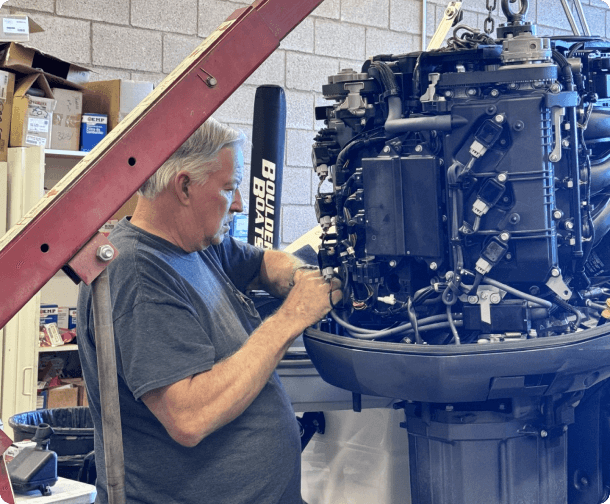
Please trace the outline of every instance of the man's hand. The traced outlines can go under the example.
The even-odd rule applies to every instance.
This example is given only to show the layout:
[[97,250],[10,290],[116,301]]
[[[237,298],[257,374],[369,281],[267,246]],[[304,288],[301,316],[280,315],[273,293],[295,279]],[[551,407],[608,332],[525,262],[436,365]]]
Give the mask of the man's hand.
[[338,279],[334,279],[329,283],[324,280],[319,271],[302,269],[297,269],[294,274],[294,285],[279,311],[288,316],[293,317],[304,325],[304,329],[316,323],[328,313],[336,303],[340,301],[342,297],[341,285]]

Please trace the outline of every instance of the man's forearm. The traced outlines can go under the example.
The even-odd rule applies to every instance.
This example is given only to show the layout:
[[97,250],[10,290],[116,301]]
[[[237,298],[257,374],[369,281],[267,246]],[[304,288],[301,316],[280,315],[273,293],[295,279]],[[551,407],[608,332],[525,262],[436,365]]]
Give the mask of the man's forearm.
[[299,267],[304,265],[303,261],[292,255],[281,251],[273,250],[266,250],[264,254],[260,273],[257,279],[251,286],[251,288],[265,290],[275,297],[282,298],[286,297],[294,284],[294,279],[295,273]]
[[160,420],[174,440],[186,446],[194,446],[207,436],[241,415],[257,396],[265,385],[291,343],[302,330],[295,321],[279,313],[265,321],[238,352],[218,363],[209,371],[192,376],[165,389],[160,389],[158,399],[152,394],[144,398],[146,404]]
[[210,370],[190,377],[168,386],[149,392],[143,397],[143,401],[161,422],[174,440],[186,446],[194,446],[211,433],[235,419],[247,408],[264,387],[273,371],[294,339],[305,329],[320,319],[329,309],[329,285],[323,281],[319,274],[311,272],[303,274],[278,311],[264,322],[251,336],[241,349],[226,359],[214,365]]

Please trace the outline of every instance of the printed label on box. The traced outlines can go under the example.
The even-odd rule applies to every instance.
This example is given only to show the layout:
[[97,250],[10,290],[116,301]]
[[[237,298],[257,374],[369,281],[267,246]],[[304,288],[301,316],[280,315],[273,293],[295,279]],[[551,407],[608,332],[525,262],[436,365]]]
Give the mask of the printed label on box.
[[51,346],[60,346],[64,344],[64,342],[60,334],[56,322],[51,324],[45,324],[43,327],[45,334],[48,338],[48,340],[51,344]]
[[58,307],[58,326],[60,330],[70,330],[76,328],[76,308],[70,307]]
[[3,29],[4,33],[18,34],[25,35],[29,35],[29,27],[27,18],[17,19],[3,18]]
[[53,323],[57,323],[58,319],[58,305],[54,304],[41,304],[40,311],[40,325],[42,326],[45,324]]
[[39,133],[47,133],[49,130],[49,119],[28,118],[28,132]]
[[31,135],[27,135],[25,143],[29,145],[41,146],[45,146],[46,142],[46,139],[42,137],[39,137]]
[[7,97],[7,90],[9,82],[9,76],[8,74],[4,72],[0,74],[0,98],[2,101],[6,101]]
[[108,119],[106,115],[100,114],[83,114],[81,128],[81,151],[87,152],[93,149],[107,133],[107,125]]

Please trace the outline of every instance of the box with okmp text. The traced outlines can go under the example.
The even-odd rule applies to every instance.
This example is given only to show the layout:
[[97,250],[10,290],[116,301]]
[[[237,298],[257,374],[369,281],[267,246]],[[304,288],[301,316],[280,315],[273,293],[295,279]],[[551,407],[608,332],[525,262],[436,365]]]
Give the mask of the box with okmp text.
[[90,151],[106,136],[108,127],[108,119],[107,115],[101,114],[86,113],[82,115],[81,130],[81,143],[80,150],[86,152]]

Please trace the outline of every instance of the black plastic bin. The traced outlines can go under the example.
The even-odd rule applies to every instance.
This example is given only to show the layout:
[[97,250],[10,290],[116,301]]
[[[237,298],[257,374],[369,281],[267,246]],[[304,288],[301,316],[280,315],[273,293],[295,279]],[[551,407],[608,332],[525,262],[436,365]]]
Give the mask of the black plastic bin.
[[58,459],[58,476],[70,479],[83,481],[91,484],[95,484],[94,437],[94,425],[88,407],[75,407],[71,408],[62,408],[46,409],[16,414],[9,418],[9,425],[14,431],[14,441],[21,441],[33,438],[38,425],[42,423],[50,424],[54,432],[50,440],[49,449],[57,453]]

